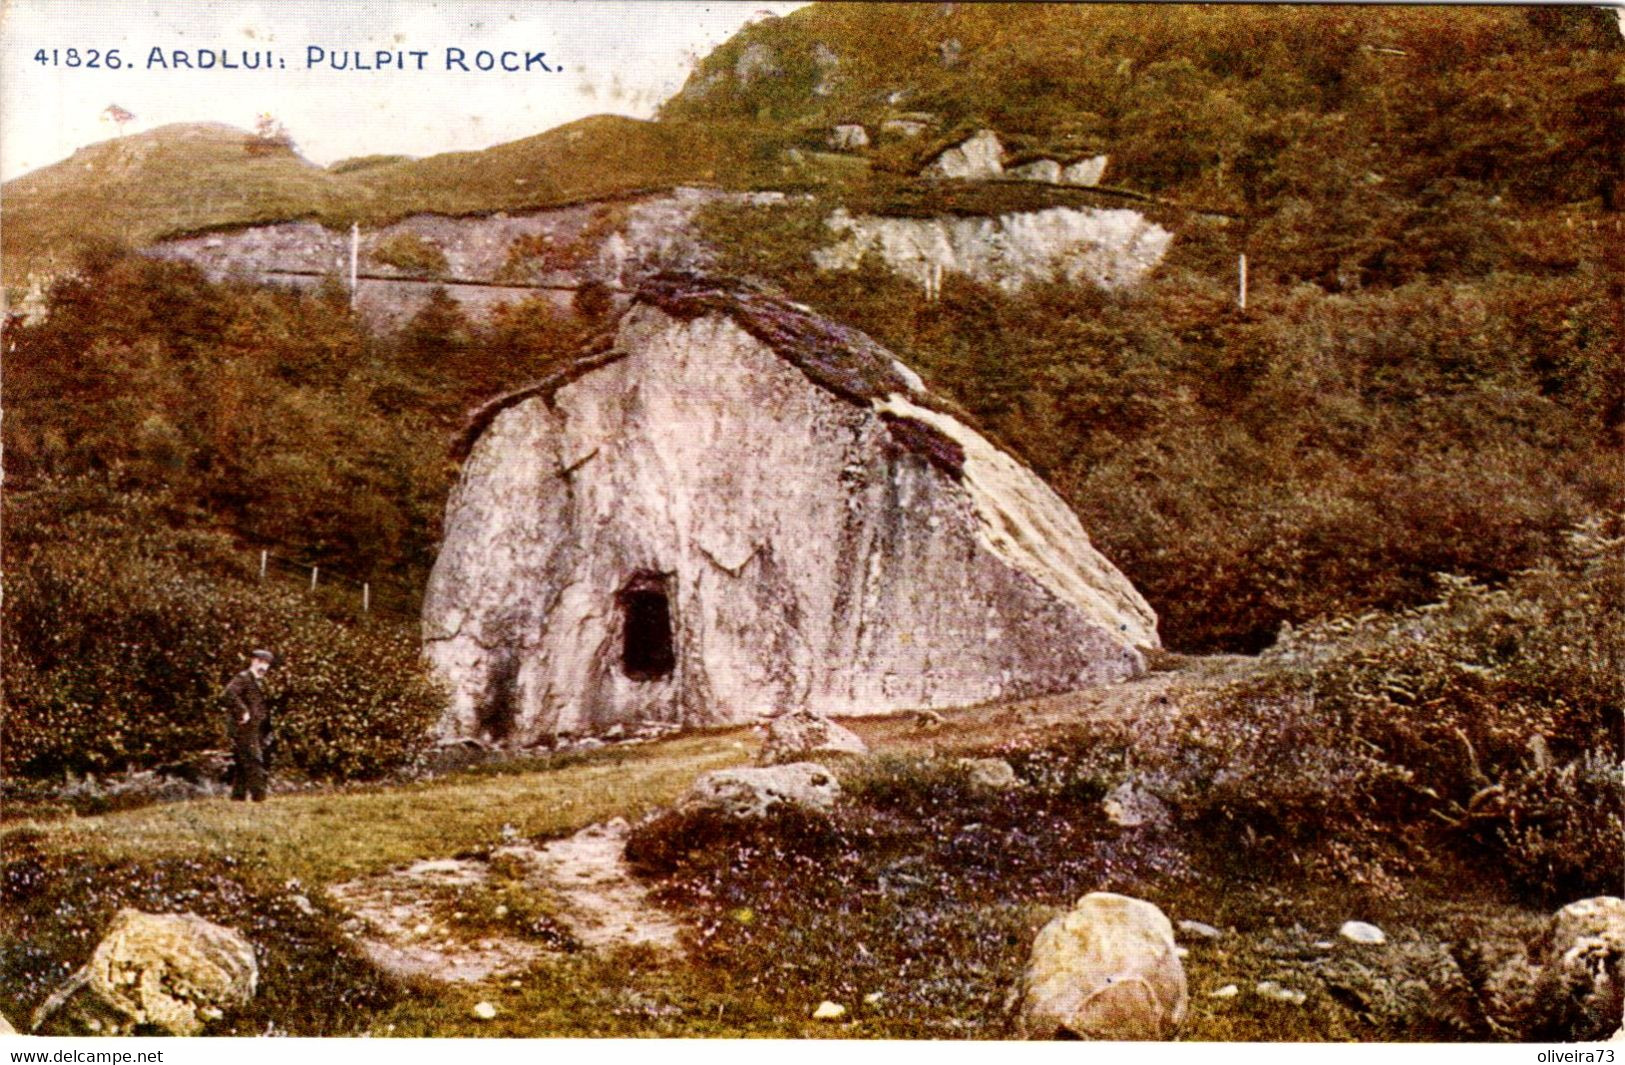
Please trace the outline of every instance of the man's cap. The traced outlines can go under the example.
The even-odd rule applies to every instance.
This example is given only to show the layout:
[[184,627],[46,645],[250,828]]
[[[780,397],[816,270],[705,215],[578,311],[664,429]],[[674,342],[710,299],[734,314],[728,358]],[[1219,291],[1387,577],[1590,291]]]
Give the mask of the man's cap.
[[251,658],[265,661],[272,665],[277,664],[277,655],[272,651],[264,649],[255,649],[251,654]]

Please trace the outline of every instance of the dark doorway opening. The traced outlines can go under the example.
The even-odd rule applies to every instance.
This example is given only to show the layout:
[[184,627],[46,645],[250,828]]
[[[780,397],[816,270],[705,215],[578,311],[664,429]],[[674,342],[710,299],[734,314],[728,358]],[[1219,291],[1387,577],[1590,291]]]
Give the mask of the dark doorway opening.
[[658,574],[639,574],[631,579],[618,596],[623,616],[622,670],[628,678],[641,681],[657,680],[668,676],[675,667],[674,639],[666,577]]

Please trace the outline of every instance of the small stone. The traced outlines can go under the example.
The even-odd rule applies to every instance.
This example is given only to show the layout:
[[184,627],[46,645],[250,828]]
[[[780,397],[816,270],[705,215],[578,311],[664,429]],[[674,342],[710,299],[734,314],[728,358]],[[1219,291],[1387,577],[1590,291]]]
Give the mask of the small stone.
[[509,907],[504,904],[499,904],[493,911],[495,917],[499,919],[504,918],[509,914]]
[[431,926],[426,922],[421,922],[413,928],[413,934],[420,936],[427,935],[431,930]]
[[1226,999],[1233,998],[1239,995],[1239,987],[1234,984],[1227,984],[1208,993],[1208,997],[1218,999]]
[[1219,929],[1213,926],[1202,922],[1191,920],[1180,920],[1176,926],[1178,931],[1192,938],[1207,940],[1215,940],[1223,937],[1224,933]]
[[998,758],[960,758],[957,763],[959,767],[965,770],[972,786],[989,790],[1005,790],[1019,787],[1021,783],[1010,764],[1006,760]]
[[837,1020],[844,1016],[846,1012],[845,1006],[826,1000],[821,1002],[812,1014],[812,1018],[816,1020],[831,1021]]
[[496,1007],[492,1004],[486,1001],[482,1001],[473,1006],[472,1013],[475,1018],[483,1020],[493,1020],[497,1013]]
[[1351,920],[1344,923],[1341,927],[1339,933],[1343,938],[1356,943],[1369,945],[1384,944],[1387,940],[1386,934],[1378,927],[1372,924]]
[[1169,809],[1158,797],[1131,781],[1127,781],[1114,788],[1102,801],[1101,806],[1105,815],[1113,824],[1126,828],[1166,825],[1170,819]]
[[868,993],[864,996],[863,1000],[865,1004],[873,1005],[881,1001],[884,996],[884,992],[877,991]]
[[314,915],[316,911],[314,906],[306,896],[301,894],[295,894],[289,897],[294,906],[306,915]]
[[1275,1001],[1295,1005],[1303,1005],[1307,998],[1306,992],[1284,986],[1274,981],[1260,981],[1255,988],[1256,993],[1262,997]]
[[1189,956],[1189,952],[1188,948],[1181,946],[1176,946],[1174,950],[1176,957],[1183,959]]

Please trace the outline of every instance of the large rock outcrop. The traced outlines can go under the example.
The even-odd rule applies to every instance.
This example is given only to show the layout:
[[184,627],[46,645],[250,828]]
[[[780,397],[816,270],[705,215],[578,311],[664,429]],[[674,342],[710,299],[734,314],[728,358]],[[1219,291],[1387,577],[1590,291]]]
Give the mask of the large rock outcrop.
[[1030,283],[1060,279],[1114,290],[1134,285],[1162,261],[1173,235],[1133,209],[1057,208],[993,216],[914,218],[848,214],[844,208],[834,211],[825,224],[837,241],[813,252],[815,264],[826,270],[854,270],[868,253],[875,253],[896,273],[928,288],[945,273],[957,273],[1014,293]]
[[1126,579],[1091,546],[1074,513],[1026,467],[939,407],[912,372],[864,335],[738,285],[670,277],[646,285],[612,344],[553,378],[490,404],[471,424],[464,473],[448,504],[444,541],[425,595],[425,654],[453,693],[442,733],[520,744],[647,721],[689,724],[744,721],[798,709],[843,716],[1019,697],[1127,678],[1144,669],[1139,648],[1158,645],[1154,614]]

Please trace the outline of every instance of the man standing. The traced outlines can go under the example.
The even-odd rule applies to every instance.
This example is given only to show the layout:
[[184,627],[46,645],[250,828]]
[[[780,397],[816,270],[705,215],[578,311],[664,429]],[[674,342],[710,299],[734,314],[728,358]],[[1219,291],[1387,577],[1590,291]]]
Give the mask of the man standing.
[[224,695],[228,715],[227,734],[234,756],[232,798],[238,802],[250,797],[256,802],[265,800],[267,784],[266,748],[271,736],[270,714],[261,680],[276,661],[275,653],[258,648],[252,652],[249,668],[237,674],[227,685]]

